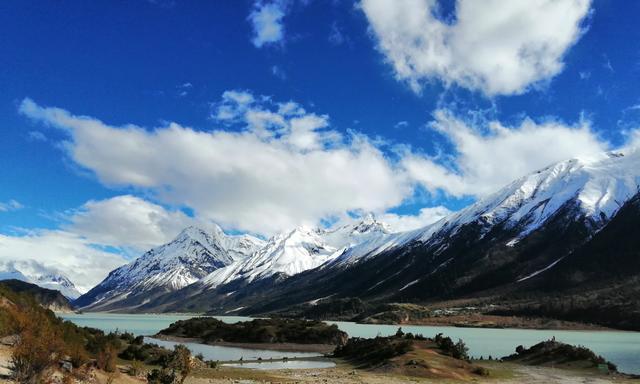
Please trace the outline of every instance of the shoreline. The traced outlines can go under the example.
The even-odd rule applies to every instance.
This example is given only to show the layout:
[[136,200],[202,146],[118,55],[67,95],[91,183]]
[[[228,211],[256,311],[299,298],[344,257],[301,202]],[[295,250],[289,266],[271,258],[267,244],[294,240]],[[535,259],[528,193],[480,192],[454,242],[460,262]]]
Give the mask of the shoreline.
[[[365,322],[357,322],[357,324],[370,325],[415,326],[449,327],[487,329],[539,330],[542,331],[569,331],[626,332],[639,332],[605,327],[599,325],[566,321],[561,320],[536,318],[527,318],[512,316],[503,316],[491,315],[473,314],[471,315],[460,315],[426,318],[417,320],[398,323],[387,323],[371,321]],[[337,321],[335,320],[325,320],[328,321]]]
[[231,347],[247,349],[268,350],[287,352],[308,352],[324,354],[333,352],[336,346],[328,344],[310,344],[288,343],[249,343],[227,342],[217,342],[205,343],[202,339],[194,338],[188,338],[157,334],[148,337],[164,341],[168,341],[182,343],[195,343],[205,345]]
[[[640,331],[612,328],[592,324],[566,321],[562,320],[538,318],[526,318],[514,316],[506,316],[473,314],[471,315],[458,315],[426,318],[397,323],[378,322],[374,321],[357,322],[343,319],[322,319],[323,322],[343,322],[363,325],[404,326],[420,326],[489,329],[537,330],[541,331],[612,332],[627,332],[636,333]],[[98,311],[94,312],[70,312],[76,314],[139,315],[209,317],[218,318],[241,317],[249,319],[265,318],[261,316],[256,317],[246,316],[234,316],[215,314],[180,312],[161,313],[155,312],[138,313],[128,312],[113,312]],[[62,314],[71,314],[66,312],[55,312]]]

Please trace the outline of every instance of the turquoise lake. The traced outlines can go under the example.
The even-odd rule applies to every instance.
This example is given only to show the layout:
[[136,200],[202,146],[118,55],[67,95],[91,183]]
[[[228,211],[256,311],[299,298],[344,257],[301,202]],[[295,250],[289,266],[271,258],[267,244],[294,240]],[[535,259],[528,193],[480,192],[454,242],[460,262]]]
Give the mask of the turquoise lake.
[[[559,341],[571,344],[584,346],[618,365],[620,371],[630,373],[640,374],[640,332],[606,331],[566,331],[544,330],[500,329],[418,326],[402,326],[403,331],[431,337],[440,332],[454,339],[462,338],[469,348],[470,355],[474,357],[501,357],[514,353],[516,346],[521,345],[528,347],[542,341],[554,337]],[[175,321],[192,317],[194,315],[132,314],[85,313],[87,314],[58,314],[63,318],[82,326],[87,326],[109,331],[126,331],[139,335],[149,336],[168,326]],[[252,357],[279,359],[283,357],[306,357],[314,354],[295,353],[260,350],[249,350],[238,348],[206,346],[196,344],[188,346],[196,353],[201,352],[209,359],[224,361],[233,360],[240,354],[246,360]],[[359,324],[348,322],[327,322],[337,324],[340,329],[346,332],[352,337],[374,337],[378,335],[384,336],[396,333],[398,325],[381,325]],[[220,320],[231,323],[250,319],[245,317],[229,316],[215,316]],[[206,351],[193,349],[208,347]]]

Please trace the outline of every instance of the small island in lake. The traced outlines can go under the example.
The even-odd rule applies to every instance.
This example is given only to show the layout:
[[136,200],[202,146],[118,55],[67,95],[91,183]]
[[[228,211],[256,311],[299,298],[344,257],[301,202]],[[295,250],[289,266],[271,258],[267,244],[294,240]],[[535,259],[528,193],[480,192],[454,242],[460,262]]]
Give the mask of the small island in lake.
[[331,352],[337,346],[347,343],[348,335],[335,325],[330,325],[320,321],[310,320],[276,318],[272,319],[256,319],[230,324],[211,317],[198,317],[173,323],[169,327],[160,331],[155,337],[162,339],[182,340],[189,339],[207,344],[230,345],[234,346],[267,349],[304,351]]

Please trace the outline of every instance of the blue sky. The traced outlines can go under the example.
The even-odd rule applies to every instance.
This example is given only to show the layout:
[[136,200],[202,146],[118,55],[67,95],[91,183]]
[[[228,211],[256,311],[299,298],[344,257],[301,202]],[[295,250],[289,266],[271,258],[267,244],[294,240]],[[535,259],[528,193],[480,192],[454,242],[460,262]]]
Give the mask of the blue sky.
[[[626,1],[623,6],[607,0],[565,0],[551,6],[543,0],[530,2],[468,1],[355,1],[286,0],[197,2],[139,0],[124,2],[91,1],[5,1],[0,4],[0,246],[0,260],[33,259],[39,267],[63,256],[70,266],[87,257],[86,267],[99,272],[71,277],[88,287],[109,269],[147,248],[171,239],[184,224],[208,226],[215,221],[230,231],[247,231],[265,236],[296,225],[336,222],[371,210],[400,230],[425,225],[498,189],[509,181],[552,162],[594,151],[616,149],[634,144],[640,113],[640,28],[636,27],[640,4]],[[35,256],[42,246],[51,253]]]

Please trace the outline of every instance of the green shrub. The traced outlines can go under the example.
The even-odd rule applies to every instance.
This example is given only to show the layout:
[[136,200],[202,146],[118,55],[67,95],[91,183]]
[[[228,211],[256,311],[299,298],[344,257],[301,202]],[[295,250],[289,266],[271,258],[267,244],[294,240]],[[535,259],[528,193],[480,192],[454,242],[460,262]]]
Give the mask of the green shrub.
[[443,352],[448,355],[457,359],[465,360],[469,360],[468,352],[468,348],[463,340],[459,339],[457,343],[454,343],[451,338],[442,335],[444,334],[440,333],[435,336],[434,341]]
[[174,384],[176,378],[174,373],[166,368],[160,369],[154,369],[147,374],[147,380],[148,384]]

